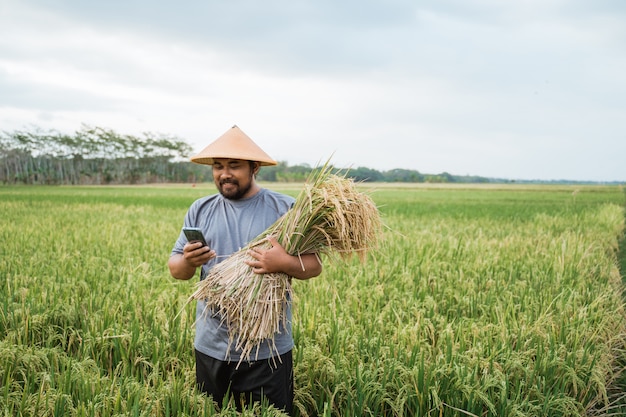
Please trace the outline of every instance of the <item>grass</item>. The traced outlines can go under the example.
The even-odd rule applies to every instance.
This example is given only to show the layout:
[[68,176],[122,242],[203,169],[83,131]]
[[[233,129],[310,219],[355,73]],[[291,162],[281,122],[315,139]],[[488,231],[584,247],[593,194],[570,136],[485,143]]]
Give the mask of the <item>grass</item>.
[[[621,269],[623,275],[624,191],[618,187],[516,186],[437,187],[376,185],[372,194],[388,227],[378,252],[369,255],[366,263],[328,264],[322,276],[306,282],[294,282],[294,356],[298,415],[549,416],[619,415],[622,405],[625,332]],[[0,414],[7,416],[122,416],[236,415],[231,407],[218,413],[212,403],[194,390],[193,333],[194,307],[184,305],[194,289],[193,283],[172,280],[165,263],[182,224],[182,217],[192,200],[214,190],[211,185],[142,187],[0,187],[0,348]],[[261,405],[246,414],[278,414]],[[284,190],[295,197],[300,190],[290,186]]]

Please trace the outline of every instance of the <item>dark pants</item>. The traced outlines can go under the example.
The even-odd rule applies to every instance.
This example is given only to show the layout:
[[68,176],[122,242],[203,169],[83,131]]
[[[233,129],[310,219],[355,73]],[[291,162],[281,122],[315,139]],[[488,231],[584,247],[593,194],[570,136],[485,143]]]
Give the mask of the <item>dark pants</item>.
[[212,396],[220,407],[227,393],[234,397],[238,410],[241,411],[242,406],[256,402],[262,403],[263,399],[277,408],[282,409],[288,414],[292,414],[293,404],[293,375],[292,352],[290,351],[278,357],[251,362],[226,362],[215,359],[196,350],[196,382],[199,390]]

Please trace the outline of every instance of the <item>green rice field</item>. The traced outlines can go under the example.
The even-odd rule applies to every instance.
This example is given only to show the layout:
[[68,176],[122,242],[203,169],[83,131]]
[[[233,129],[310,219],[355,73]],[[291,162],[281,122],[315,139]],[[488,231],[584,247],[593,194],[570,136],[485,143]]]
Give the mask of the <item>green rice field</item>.
[[[620,186],[494,185],[375,185],[368,187],[386,225],[380,244],[365,263],[326,262],[322,276],[294,284],[294,326],[295,414],[301,416],[625,416],[626,327],[623,292],[625,192]],[[212,184],[114,187],[0,187],[0,416],[236,416],[234,406],[217,411],[211,400],[196,392],[193,347],[194,305],[186,302],[196,287],[196,281],[175,281],[165,266],[188,206],[193,200],[216,190]],[[244,415],[282,415],[263,403],[244,411]],[[301,185],[263,184],[296,197]]]

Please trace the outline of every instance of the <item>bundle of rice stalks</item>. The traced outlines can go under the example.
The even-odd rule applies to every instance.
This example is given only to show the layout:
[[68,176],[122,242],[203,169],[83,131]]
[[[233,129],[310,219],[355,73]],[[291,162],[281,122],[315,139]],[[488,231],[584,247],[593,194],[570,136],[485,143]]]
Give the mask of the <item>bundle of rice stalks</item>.
[[293,207],[263,233],[243,248],[212,268],[207,277],[202,281],[190,299],[206,300],[206,312],[219,313],[229,329],[229,348],[234,343],[237,350],[241,352],[241,360],[250,360],[250,354],[259,343],[266,341],[275,352],[274,335],[280,331],[280,325],[286,322],[286,308],[291,299],[291,278],[283,273],[257,274],[244,261],[254,259],[246,252],[253,247],[271,247],[266,236],[274,236],[289,254],[297,256],[312,253],[327,255],[332,259],[345,260],[355,255],[363,262],[366,258],[367,252],[375,246],[381,231],[381,221],[377,207],[369,196],[357,190],[356,184],[351,179],[332,173],[328,163],[321,168],[315,170],[307,180]]

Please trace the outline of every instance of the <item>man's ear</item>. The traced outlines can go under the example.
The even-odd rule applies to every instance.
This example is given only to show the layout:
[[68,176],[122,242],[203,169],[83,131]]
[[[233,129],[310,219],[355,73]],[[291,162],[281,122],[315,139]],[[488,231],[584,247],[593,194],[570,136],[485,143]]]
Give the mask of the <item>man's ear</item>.
[[256,161],[251,161],[251,166],[253,175],[257,175],[259,171],[261,166],[260,162]]

